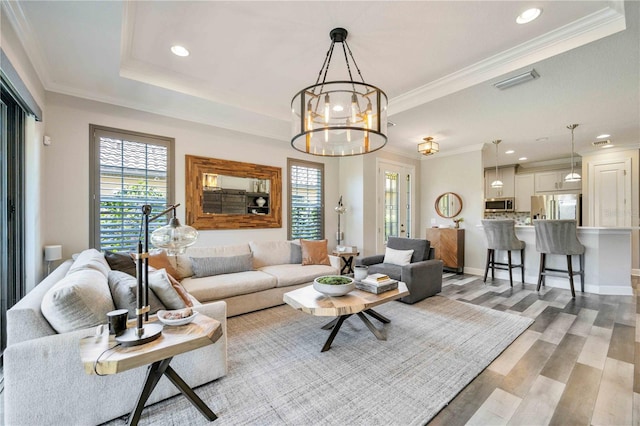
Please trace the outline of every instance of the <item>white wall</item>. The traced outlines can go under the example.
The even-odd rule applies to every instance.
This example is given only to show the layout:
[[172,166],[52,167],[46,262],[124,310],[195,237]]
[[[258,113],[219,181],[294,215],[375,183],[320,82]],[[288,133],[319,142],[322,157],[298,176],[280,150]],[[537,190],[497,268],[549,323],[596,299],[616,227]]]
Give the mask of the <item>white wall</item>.
[[[42,173],[43,167],[43,152],[44,148],[41,142],[44,132],[44,122],[37,122],[31,117],[27,120],[25,135],[25,203],[27,207],[25,214],[25,243],[26,247],[25,256],[25,286],[27,291],[31,290],[41,279],[44,271],[43,250],[44,245],[51,243],[43,237],[43,225],[42,221],[44,200],[44,195],[42,189],[44,177]],[[46,120],[45,92],[42,84],[7,18],[7,14],[0,12],[0,45],[27,88],[44,113],[42,118]]]
[[178,217],[184,219],[185,181],[185,154],[195,155],[274,166],[282,168],[283,184],[283,227],[275,229],[237,230],[215,230],[201,231],[197,245],[204,246],[244,243],[253,240],[281,240],[287,237],[287,216],[288,206],[286,194],[287,178],[287,157],[325,163],[326,229],[330,247],[335,245],[335,229],[338,223],[332,208],[339,198],[338,185],[338,159],[306,156],[290,147],[289,141],[278,141],[134,110],[47,92],[48,116],[46,132],[51,137],[53,142],[46,152],[45,160],[46,198],[45,239],[63,244],[64,258],[89,246],[89,124],[93,124],[175,138],[175,201],[183,204],[178,210]]
[[419,234],[423,239],[426,235],[426,228],[436,225],[453,225],[453,220],[439,217],[435,210],[435,201],[438,196],[446,192],[454,192],[462,197],[463,207],[459,217],[465,218],[460,227],[465,229],[465,272],[475,274],[483,274],[485,261],[486,242],[482,228],[478,227],[483,216],[483,180],[482,151],[477,151],[448,156],[438,155],[427,157],[421,162],[421,181],[420,196],[422,211],[420,223],[421,227]]

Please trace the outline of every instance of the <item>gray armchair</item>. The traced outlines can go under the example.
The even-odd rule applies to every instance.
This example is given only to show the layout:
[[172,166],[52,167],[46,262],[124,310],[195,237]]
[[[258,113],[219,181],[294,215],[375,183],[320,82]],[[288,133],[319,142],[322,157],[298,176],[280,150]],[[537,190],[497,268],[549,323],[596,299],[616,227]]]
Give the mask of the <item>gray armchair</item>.
[[416,239],[389,237],[387,247],[398,250],[414,250],[410,264],[402,266],[393,264],[383,263],[384,255],[375,255],[356,260],[357,265],[363,265],[368,266],[368,274],[383,273],[394,279],[405,282],[410,294],[398,300],[407,303],[412,304],[439,293],[442,288],[443,261],[434,259],[434,250],[430,246],[430,242],[425,239]]

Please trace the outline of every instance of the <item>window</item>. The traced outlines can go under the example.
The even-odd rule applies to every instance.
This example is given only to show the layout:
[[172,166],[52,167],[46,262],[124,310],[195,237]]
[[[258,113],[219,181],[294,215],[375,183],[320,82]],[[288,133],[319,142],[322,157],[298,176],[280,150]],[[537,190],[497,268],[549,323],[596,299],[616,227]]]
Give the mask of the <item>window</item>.
[[320,239],[324,238],[324,164],[292,159],[288,159],[288,192],[289,202],[288,239]]
[[[91,246],[101,250],[124,252],[135,251],[140,237],[140,228],[142,219],[141,206],[147,204],[152,205],[152,212],[158,213],[173,201],[173,139],[147,135],[100,127],[91,125],[90,132],[93,138],[90,152],[92,164],[91,180],[90,184],[92,201],[91,228]],[[151,231],[166,224],[166,217],[148,224]]]

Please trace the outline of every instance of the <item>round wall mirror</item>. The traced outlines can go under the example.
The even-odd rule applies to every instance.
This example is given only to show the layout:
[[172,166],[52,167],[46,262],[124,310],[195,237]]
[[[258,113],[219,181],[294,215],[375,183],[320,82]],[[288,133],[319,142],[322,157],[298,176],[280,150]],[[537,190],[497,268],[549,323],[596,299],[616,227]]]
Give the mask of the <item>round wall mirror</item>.
[[435,209],[438,215],[444,218],[453,218],[460,214],[463,204],[461,199],[459,195],[450,191],[439,196],[436,200],[435,205]]

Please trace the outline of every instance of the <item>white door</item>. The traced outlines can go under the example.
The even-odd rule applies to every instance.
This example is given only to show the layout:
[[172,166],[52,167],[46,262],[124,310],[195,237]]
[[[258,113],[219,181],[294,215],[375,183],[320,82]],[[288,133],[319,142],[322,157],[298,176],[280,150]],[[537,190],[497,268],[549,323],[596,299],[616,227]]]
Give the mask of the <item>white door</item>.
[[590,185],[590,198],[592,201],[593,211],[592,209],[593,226],[600,227],[626,227],[631,225],[631,192],[630,160],[606,163],[592,164],[592,185]]
[[378,188],[377,241],[377,253],[383,253],[389,236],[409,238],[413,237],[412,232],[413,217],[412,208],[415,199],[413,186],[414,168],[408,165],[380,161],[378,165]]

